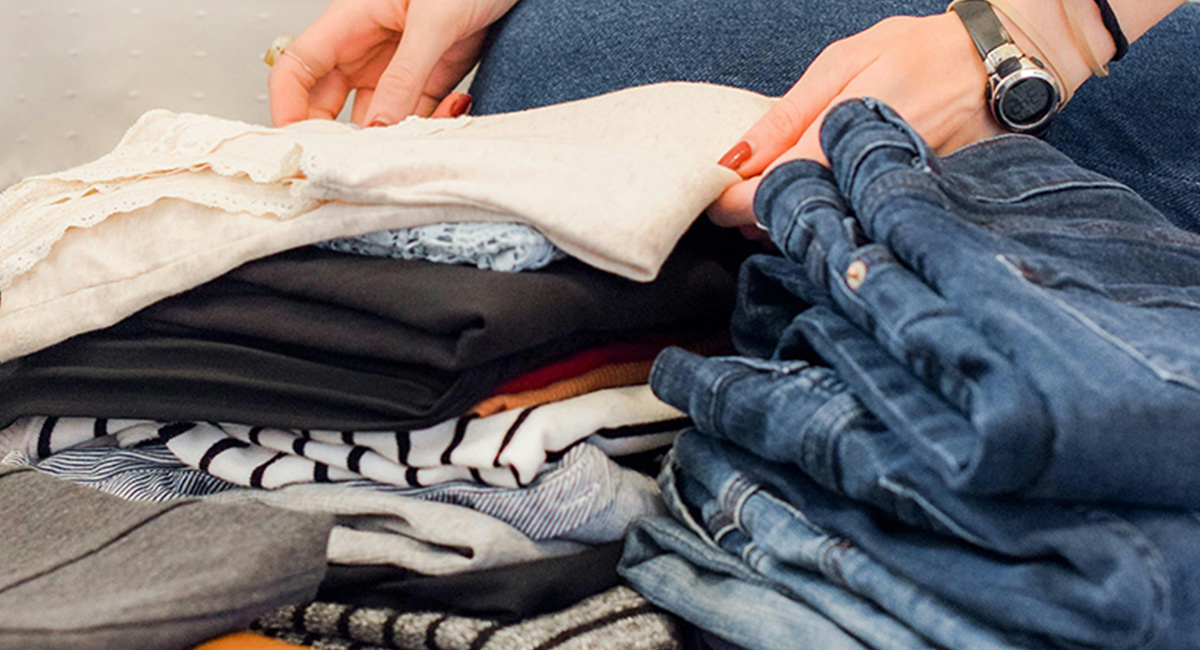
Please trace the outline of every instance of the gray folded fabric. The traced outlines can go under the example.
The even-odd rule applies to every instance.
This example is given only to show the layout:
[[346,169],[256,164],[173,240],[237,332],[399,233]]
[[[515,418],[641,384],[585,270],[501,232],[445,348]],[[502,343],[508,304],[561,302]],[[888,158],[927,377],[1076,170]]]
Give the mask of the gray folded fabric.
[[165,650],[189,648],[215,636],[247,627],[255,618],[282,605],[311,599],[324,575],[326,547],[333,519],[256,505],[227,506],[188,501],[157,504],[131,502],[24,468],[0,467],[0,546],[5,560],[0,564],[0,649]]
[[363,488],[329,484],[299,484],[276,490],[238,490],[225,492],[206,499],[224,503],[256,503],[282,510],[328,514],[337,517],[338,524],[330,534],[328,562],[349,565],[393,565],[427,575],[446,575],[579,552],[584,546],[572,542],[552,540],[536,541],[511,525],[493,516],[462,506],[418,499]]
[[320,602],[302,606],[286,606],[259,619],[253,627],[269,636],[323,650],[426,650],[433,647],[442,650],[581,650],[606,649],[637,650],[676,650],[682,646],[677,620],[627,587],[619,586],[554,613],[509,624],[487,619],[470,618],[435,612],[404,612],[383,608],[367,608]]

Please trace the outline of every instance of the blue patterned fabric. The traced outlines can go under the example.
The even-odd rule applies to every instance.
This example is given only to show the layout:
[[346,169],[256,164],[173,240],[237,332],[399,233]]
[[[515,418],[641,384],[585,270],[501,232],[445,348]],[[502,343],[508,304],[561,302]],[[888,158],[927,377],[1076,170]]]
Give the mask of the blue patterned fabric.
[[510,272],[526,271],[542,268],[567,256],[535,229],[526,225],[511,223],[440,223],[426,226],[382,231],[322,242],[316,246],[330,250],[367,256],[407,259],[421,259],[439,263],[472,265],[482,269]]

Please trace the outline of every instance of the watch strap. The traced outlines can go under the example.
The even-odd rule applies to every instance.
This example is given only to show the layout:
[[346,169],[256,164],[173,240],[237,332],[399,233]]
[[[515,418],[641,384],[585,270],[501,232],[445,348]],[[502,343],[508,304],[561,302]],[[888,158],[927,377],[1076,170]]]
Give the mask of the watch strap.
[[985,0],[962,0],[953,4],[952,8],[960,17],[981,57],[986,60],[991,52],[1005,43],[1012,43],[1012,39],[1005,29],[992,8]]

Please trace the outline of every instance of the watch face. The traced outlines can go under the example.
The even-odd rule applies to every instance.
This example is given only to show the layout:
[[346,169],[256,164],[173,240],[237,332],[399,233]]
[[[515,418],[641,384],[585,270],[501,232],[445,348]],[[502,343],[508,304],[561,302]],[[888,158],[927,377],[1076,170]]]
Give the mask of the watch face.
[[1018,125],[1034,124],[1052,112],[1057,103],[1057,96],[1051,84],[1041,78],[1026,78],[1017,81],[1007,88],[1001,99],[1001,104],[998,108],[1011,123]]

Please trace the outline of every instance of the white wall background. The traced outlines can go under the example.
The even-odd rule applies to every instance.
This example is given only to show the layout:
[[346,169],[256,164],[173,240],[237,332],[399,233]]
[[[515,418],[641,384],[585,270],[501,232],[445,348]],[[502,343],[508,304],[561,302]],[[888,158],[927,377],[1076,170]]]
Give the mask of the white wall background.
[[155,108],[204,113],[256,123],[270,123],[263,53],[277,34],[298,35],[326,7],[328,0],[0,0],[0,189],[30,175],[65,169],[97,158],[112,149],[130,125],[145,111]]

